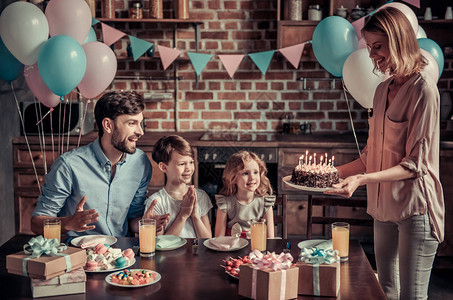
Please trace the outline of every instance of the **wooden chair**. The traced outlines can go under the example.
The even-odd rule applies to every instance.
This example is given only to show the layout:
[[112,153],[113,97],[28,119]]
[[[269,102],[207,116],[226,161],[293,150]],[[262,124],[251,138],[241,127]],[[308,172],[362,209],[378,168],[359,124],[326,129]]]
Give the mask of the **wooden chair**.
[[276,208],[276,212],[274,215],[274,226],[275,224],[279,232],[280,230],[281,232],[281,237],[284,239],[288,238],[287,237],[287,213],[286,215],[287,207],[287,196],[283,194],[284,195],[278,195],[276,198],[275,205],[277,209]]
[[[366,190],[358,190],[352,198],[347,198],[332,196],[321,194],[308,194],[307,221],[307,239],[312,239],[312,224],[322,224],[327,225],[336,222],[346,222],[353,226],[366,226],[373,227],[373,220],[367,214],[365,218],[348,218],[325,216],[326,207],[332,206],[355,207],[367,207],[366,194]],[[313,216],[312,214],[314,205],[323,206],[323,216]]]

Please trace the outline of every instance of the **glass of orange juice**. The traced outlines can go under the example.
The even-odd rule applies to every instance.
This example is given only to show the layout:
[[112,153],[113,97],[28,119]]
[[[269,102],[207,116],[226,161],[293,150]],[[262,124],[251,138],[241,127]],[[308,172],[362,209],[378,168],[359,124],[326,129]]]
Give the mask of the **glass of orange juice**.
[[45,219],[43,223],[44,235],[45,239],[58,239],[59,243],[60,242],[61,238],[61,221],[62,220],[54,218],[56,219]]
[[156,228],[156,220],[152,219],[140,219],[139,222],[139,233],[140,255],[142,257],[151,257],[155,255]]
[[332,232],[332,238],[333,248],[334,250],[338,250],[340,258],[340,261],[346,261],[348,260],[349,252],[349,238],[350,224],[343,222],[335,222],[331,224]]
[[253,221],[251,225],[251,250],[265,251],[266,249],[266,245],[267,231],[266,224],[265,220],[261,220],[257,221]]

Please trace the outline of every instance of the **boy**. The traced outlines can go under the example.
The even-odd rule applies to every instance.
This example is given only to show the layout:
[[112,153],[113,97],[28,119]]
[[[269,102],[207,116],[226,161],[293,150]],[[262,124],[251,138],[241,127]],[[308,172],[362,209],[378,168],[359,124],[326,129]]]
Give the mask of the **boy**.
[[177,135],[161,137],[154,146],[152,156],[161,171],[165,173],[165,186],[146,200],[146,210],[155,203],[154,212],[157,215],[165,215],[170,213],[170,219],[165,229],[165,234],[170,234],[186,238],[212,238],[212,233],[208,213],[213,206],[207,194],[203,190],[194,188],[191,184],[192,178],[194,171],[194,154],[189,142]]

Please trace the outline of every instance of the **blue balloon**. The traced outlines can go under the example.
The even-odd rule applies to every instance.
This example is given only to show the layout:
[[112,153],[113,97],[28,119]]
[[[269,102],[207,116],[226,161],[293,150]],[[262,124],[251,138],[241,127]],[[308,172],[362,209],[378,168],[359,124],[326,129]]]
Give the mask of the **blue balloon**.
[[95,32],[93,28],[91,27],[89,31],[88,35],[84,42],[81,44],[89,43],[87,42],[97,41],[97,37]]
[[427,38],[421,38],[417,40],[420,47],[420,48],[425,50],[429,52],[435,59],[437,63],[439,70],[439,78],[440,78],[443,71],[444,65],[444,58],[442,50],[438,44],[432,40]]
[[17,78],[23,71],[24,65],[18,60],[13,56],[4,44],[0,37],[0,78],[8,82],[9,83]]
[[44,82],[54,94],[61,96],[65,95],[72,91],[82,80],[86,70],[86,55],[81,45],[74,38],[64,35],[59,35],[51,38],[42,46],[38,58],[38,66],[39,72]]
[[317,25],[313,34],[312,41],[313,51],[317,60],[328,72],[337,77],[341,77],[343,66],[348,56],[358,49],[358,40],[355,29],[350,22],[343,18],[338,16],[331,16],[324,19]]

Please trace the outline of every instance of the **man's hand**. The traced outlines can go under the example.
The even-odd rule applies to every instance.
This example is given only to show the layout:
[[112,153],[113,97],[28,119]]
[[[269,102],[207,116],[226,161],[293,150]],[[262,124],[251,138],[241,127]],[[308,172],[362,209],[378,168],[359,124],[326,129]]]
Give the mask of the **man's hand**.
[[157,202],[156,198],[151,204],[149,208],[146,211],[143,216],[143,219],[155,219],[156,221],[156,233],[158,233],[162,230],[162,234],[167,223],[169,222],[170,214],[168,213],[164,215],[156,215],[154,212],[154,208],[157,203]]
[[72,216],[62,219],[63,224],[62,225],[64,231],[76,231],[80,232],[82,231],[93,230],[95,227],[95,225],[87,225],[98,221],[99,214],[95,209],[85,210],[83,208],[87,198],[88,197],[84,196],[77,206],[75,213]]

